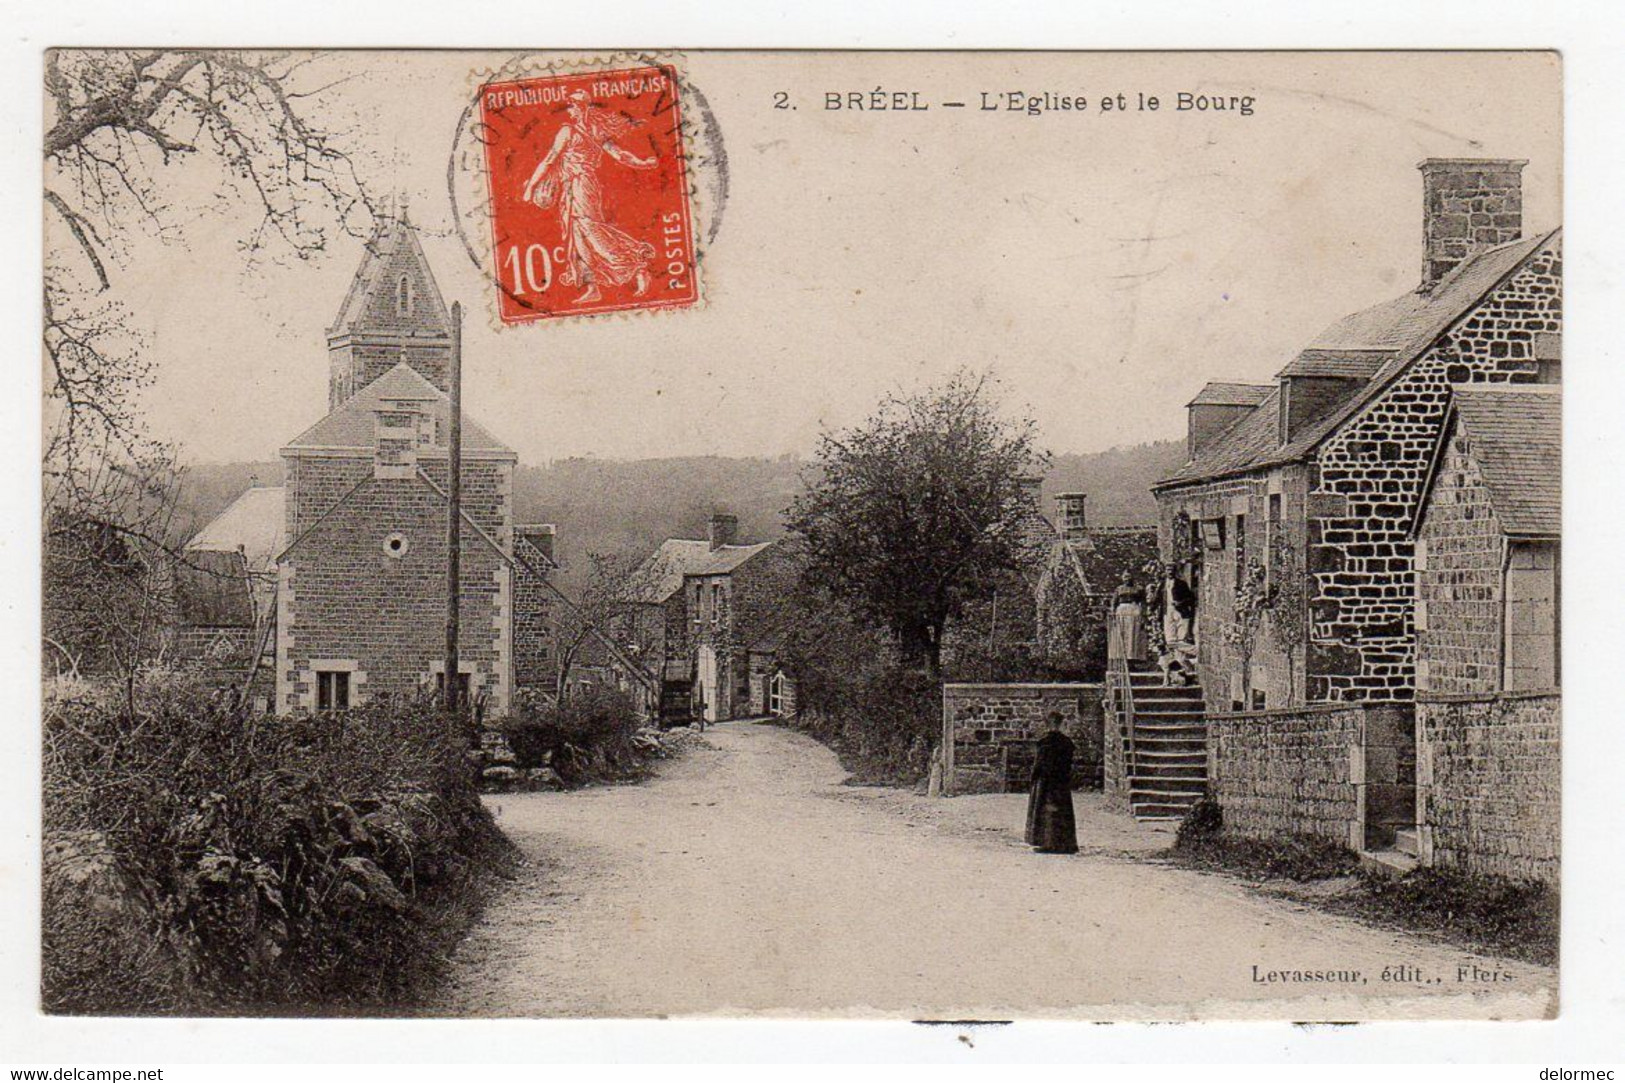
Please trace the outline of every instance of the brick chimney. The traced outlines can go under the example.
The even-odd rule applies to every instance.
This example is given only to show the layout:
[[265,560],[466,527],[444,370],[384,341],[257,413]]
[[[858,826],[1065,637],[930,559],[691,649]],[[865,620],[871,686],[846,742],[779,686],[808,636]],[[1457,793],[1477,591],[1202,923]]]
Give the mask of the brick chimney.
[[1418,163],[1424,183],[1424,258],[1420,290],[1429,291],[1454,267],[1486,250],[1522,237],[1522,199],[1521,172],[1528,161],[1520,159],[1486,159],[1430,158]]
[[735,515],[723,513],[713,513],[710,518],[708,528],[709,549],[715,551],[722,547],[734,544],[738,530],[738,520]]
[[1086,509],[1087,494],[1080,492],[1066,492],[1055,495],[1057,526],[1063,540],[1069,542],[1082,540],[1087,532]]

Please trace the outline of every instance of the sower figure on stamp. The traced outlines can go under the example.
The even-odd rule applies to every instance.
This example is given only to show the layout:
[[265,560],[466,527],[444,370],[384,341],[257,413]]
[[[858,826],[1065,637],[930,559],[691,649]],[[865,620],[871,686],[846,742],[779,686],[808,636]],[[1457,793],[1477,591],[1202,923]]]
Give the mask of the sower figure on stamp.
[[1071,785],[1075,745],[1062,731],[1063,719],[1059,712],[1051,712],[1047,717],[1045,735],[1038,741],[1027,816],[1026,842],[1041,853],[1075,854],[1078,848]]
[[652,169],[659,163],[655,157],[641,158],[621,147],[614,141],[631,130],[632,122],[591,102],[586,92],[578,90],[570,94],[569,121],[559,129],[548,152],[524,186],[521,198],[545,209],[556,202],[562,235],[566,246],[566,266],[560,281],[585,287],[574,303],[581,304],[601,300],[600,283],[619,285],[635,280],[634,295],[644,296],[650,285],[648,265],[655,255],[655,248],[610,224],[603,207],[603,192],[598,173],[605,155],[632,169]]

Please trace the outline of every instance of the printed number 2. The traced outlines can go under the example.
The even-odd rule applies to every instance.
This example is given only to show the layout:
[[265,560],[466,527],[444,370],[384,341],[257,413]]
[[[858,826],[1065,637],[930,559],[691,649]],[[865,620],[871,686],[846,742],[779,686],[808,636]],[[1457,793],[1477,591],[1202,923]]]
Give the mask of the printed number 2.
[[774,92],[773,104],[773,108],[782,110],[790,108],[788,92],[782,91]]
[[[545,245],[537,243],[528,245],[521,260],[519,247],[515,246],[508,249],[504,262],[511,276],[512,284],[512,293],[516,295],[524,293],[537,294],[545,292],[551,284],[551,259]],[[538,279],[537,262],[538,254],[541,262],[540,280]],[[523,283],[520,279],[523,270]]]

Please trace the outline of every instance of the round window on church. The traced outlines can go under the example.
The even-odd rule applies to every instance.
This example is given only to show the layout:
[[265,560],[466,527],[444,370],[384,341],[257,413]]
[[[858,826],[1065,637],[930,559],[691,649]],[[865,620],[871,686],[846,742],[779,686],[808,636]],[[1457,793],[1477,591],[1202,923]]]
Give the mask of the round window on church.
[[403,557],[409,549],[409,540],[403,533],[395,532],[388,535],[384,541],[384,550],[387,555],[396,558]]

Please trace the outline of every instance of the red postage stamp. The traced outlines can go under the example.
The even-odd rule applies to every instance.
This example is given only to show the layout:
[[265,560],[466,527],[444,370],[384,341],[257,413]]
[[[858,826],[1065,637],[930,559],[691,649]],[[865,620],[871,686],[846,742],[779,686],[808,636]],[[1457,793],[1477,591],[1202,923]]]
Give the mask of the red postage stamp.
[[499,314],[505,323],[627,310],[682,307],[698,299],[690,201],[683,151],[678,86],[674,70],[662,65],[542,77],[488,84],[481,89],[482,137],[489,181],[495,281],[499,292]]

